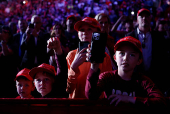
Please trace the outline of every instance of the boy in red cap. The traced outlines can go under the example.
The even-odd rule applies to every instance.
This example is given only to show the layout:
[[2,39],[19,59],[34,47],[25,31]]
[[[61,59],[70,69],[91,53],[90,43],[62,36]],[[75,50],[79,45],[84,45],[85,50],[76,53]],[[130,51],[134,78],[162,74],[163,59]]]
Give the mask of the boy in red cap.
[[42,64],[37,67],[32,68],[29,73],[30,76],[33,77],[33,81],[37,91],[39,92],[37,93],[40,93],[42,98],[55,98],[56,96],[55,97],[55,92],[51,90],[53,90],[53,85],[55,81],[55,77],[57,74],[56,70],[55,72],[55,67],[45,63]]
[[[97,63],[91,63],[91,68],[87,77],[85,91],[86,97],[89,99],[98,99],[100,95],[104,90],[105,92],[107,97],[110,103],[110,104],[114,104],[116,106],[122,104],[134,104],[138,106],[164,106],[165,104],[165,100],[162,93],[160,91],[151,80],[146,76],[140,73],[136,72],[134,72],[134,70],[136,66],[141,64],[142,60],[142,49],[140,41],[130,36],[128,36],[121,39],[116,43],[114,47],[115,53],[114,58],[117,64],[118,68],[118,70],[111,71],[105,72],[99,75],[100,70],[98,66],[100,65]],[[86,51],[90,52],[89,50]]]
[[[85,95],[85,88],[86,78],[88,73],[90,69],[90,62],[85,62],[86,60],[86,48],[85,48],[81,50],[78,49],[70,51],[66,57],[68,66],[68,73],[67,88],[66,90],[69,94],[69,98],[86,98]],[[87,17],[82,20],[75,23],[74,28],[77,32],[78,30],[78,36],[81,42],[82,42],[86,41],[90,43],[91,41],[93,31],[94,32],[102,31],[100,25],[96,19],[88,17]],[[104,59],[103,63],[99,66],[101,70],[101,72],[108,71],[112,70],[111,60],[108,54],[106,54],[106,56]]]
[[17,99],[28,98],[34,98],[31,94],[32,90],[33,92],[35,88],[33,83],[33,79],[29,74],[29,72],[30,70],[26,68],[22,69],[21,72],[20,70],[16,76],[15,80],[16,82],[17,93],[20,95],[16,97]]

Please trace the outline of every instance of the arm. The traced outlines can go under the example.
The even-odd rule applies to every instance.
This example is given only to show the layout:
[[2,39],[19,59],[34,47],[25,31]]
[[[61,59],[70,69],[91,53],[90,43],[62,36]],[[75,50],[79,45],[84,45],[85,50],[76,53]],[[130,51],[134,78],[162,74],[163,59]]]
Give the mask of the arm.
[[165,98],[164,98],[162,93],[161,92],[155,85],[152,81],[152,80],[147,77],[143,77],[141,83],[141,85],[143,89],[147,94],[147,97],[135,97],[136,101],[135,104],[141,106],[139,105],[152,106],[164,106],[166,105]]
[[13,53],[14,52],[10,49],[5,41],[1,41],[2,47],[2,54],[5,56],[12,55]]
[[117,30],[117,28],[122,21],[125,17],[123,14],[116,22],[111,29],[111,32],[116,32]]
[[59,97],[66,98],[68,97],[68,94],[66,93],[67,81],[67,77],[68,73],[67,75],[68,72],[67,61],[66,61],[64,53],[63,53],[59,55],[57,54],[55,54],[55,59],[57,66],[56,72],[57,70],[56,83],[58,85],[56,85]]
[[66,91],[71,94],[72,94],[76,86],[76,84],[77,78],[75,77],[78,77],[80,73],[79,69],[75,70],[74,71],[71,67],[71,65],[75,57],[75,55],[74,51],[70,51],[72,52],[69,52],[66,58],[68,67],[68,76],[67,83],[67,87]]

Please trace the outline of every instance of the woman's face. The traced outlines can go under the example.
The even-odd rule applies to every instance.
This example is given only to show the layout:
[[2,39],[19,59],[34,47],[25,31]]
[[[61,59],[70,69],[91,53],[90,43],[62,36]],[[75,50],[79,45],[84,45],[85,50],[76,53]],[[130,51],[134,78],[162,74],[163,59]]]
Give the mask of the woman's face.
[[80,27],[78,31],[78,36],[81,42],[82,41],[86,41],[91,42],[92,34],[92,33],[97,31],[97,28],[94,28],[88,25],[84,25]]
[[110,25],[108,21],[108,19],[109,18],[100,16],[99,19],[99,21],[98,21],[101,27],[101,31],[103,32],[107,32],[108,34],[109,30],[109,25]]
[[60,36],[61,35],[61,31],[62,31],[60,26],[58,25],[56,25],[53,30],[55,34],[55,36]]

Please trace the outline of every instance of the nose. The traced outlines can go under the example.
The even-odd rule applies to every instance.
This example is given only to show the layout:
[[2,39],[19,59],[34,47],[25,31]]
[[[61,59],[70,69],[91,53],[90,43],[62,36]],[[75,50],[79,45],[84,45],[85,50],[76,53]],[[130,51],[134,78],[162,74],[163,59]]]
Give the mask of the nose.
[[26,88],[23,86],[20,88],[23,90]]
[[40,83],[40,85],[45,85],[45,81],[43,79]]
[[124,61],[128,61],[129,57],[128,54],[125,54],[123,58]]

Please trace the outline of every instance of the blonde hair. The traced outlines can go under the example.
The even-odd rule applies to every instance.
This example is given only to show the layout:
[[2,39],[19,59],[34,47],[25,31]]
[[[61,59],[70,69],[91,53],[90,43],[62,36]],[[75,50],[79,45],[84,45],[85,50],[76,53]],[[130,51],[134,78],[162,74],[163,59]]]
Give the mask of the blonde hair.
[[106,17],[108,19],[108,23],[111,24],[111,23],[110,19],[108,15],[104,13],[100,13],[96,15],[95,18],[98,22],[101,16],[101,18]]

